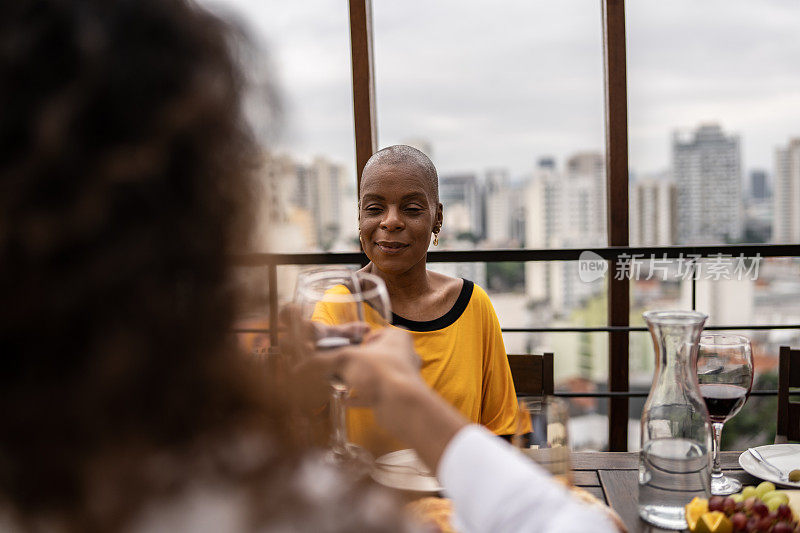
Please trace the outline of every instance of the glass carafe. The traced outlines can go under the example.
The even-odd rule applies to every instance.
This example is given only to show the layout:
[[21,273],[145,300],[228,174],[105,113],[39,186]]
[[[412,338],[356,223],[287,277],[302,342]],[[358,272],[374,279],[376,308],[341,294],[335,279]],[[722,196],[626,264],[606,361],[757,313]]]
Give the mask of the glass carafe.
[[698,342],[707,314],[690,311],[652,311],[643,314],[653,339],[656,365],[653,383],[643,410],[641,421],[641,447],[639,463],[639,492],[638,507],[641,518],[654,525],[668,529],[686,529],[684,506],[695,496],[710,497],[710,454],[712,443],[712,431],[706,407],[700,393],[696,371]]

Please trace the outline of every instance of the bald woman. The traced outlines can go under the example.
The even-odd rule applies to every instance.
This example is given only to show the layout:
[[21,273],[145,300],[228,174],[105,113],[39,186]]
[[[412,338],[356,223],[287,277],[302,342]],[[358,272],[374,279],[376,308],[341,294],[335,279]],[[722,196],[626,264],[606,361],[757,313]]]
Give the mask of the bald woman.
[[[370,261],[362,270],[377,275],[385,281],[391,301],[394,326],[408,330],[412,335],[415,349],[422,359],[421,375],[428,384],[470,421],[484,426],[498,435],[509,436],[514,434],[518,404],[497,316],[485,291],[469,280],[450,277],[426,269],[426,255],[432,236],[436,245],[443,220],[443,207],[439,200],[437,171],[429,158],[420,151],[404,144],[382,149],[372,156],[363,170],[359,195],[359,235],[363,249]],[[349,438],[378,455],[408,446],[390,438],[375,424],[371,410],[351,409],[348,418]]]

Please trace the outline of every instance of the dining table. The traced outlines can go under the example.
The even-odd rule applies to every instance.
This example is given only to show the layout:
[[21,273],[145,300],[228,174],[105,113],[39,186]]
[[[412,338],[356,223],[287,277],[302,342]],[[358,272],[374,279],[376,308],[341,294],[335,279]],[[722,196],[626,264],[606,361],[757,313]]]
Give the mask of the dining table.
[[[631,533],[645,532],[652,533],[672,531],[653,526],[643,521],[638,515],[637,501],[638,493],[638,470],[639,452],[573,452],[572,457],[572,481],[574,485],[582,488],[615,510]],[[732,451],[722,451],[720,458],[722,469],[726,475],[740,480],[744,486],[759,484],[761,480],[745,472],[739,464],[738,459],[742,452]]]

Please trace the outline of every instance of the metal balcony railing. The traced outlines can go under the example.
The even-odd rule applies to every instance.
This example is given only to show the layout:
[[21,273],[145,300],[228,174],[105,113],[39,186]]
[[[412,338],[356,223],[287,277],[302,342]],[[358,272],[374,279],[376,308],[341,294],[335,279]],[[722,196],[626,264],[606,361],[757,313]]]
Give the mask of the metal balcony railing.
[[[607,260],[615,262],[619,259],[640,255],[644,258],[654,257],[673,259],[684,257],[707,258],[721,254],[737,257],[800,257],[800,244],[769,245],[765,244],[738,244],[734,245],[647,247],[615,247],[572,249],[517,249],[450,251],[433,251],[428,253],[428,262],[518,262],[541,261],[578,261],[582,252],[588,250]],[[354,265],[365,264],[366,258],[361,252],[346,253],[323,253],[277,254],[263,253],[242,254],[234,256],[234,264],[244,267],[264,267],[268,269],[269,287],[269,315],[270,325],[268,329],[235,329],[236,333],[261,333],[270,335],[270,346],[277,346],[278,326],[277,322],[278,310],[277,267],[283,265]],[[568,333],[591,332],[647,332],[647,327],[609,325],[593,327],[561,327],[501,328],[505,332],[551,332]],[[614,390],[594,392],[555,392],[560,396],[572,398],[619,398],[623,399],[645,397],[648,391]],[[753,330],[800,329],[800,324],[737,324],[707,326],[707,330]],[[777,390],[752,391],[755,396],[777,395]],[[696,281],[692,276],[692,308],[696,303]],[[612,352],[609,359],[609,366],[618,364]],[[610,402],[609,411],[614,410],[614,403]]]

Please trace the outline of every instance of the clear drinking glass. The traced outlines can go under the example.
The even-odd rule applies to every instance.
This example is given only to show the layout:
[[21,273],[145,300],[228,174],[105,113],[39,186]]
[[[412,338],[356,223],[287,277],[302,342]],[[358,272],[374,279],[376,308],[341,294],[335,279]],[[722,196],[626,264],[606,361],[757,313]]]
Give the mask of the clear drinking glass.
[[[368,333],[391,324],[391,313],[388,292],[382,279],[374,275],[343,268],[329,268],[302,273],[298,277],[294,300],[296,311],[296,318],[290,326],[297,344],[303,345],[310,336],[317,351],[336,348],[352,344],[359,344]],[[366,450],[348,441],[344,401],[348,392],[347,387],[340,381],[334,378],[331,382],[332,391],[330,408],[332,431],[328,460],[351,470],[363,473],[369,470],[373,458]]]
[[723,475],[720,466],[719,455],[722,429],[725,422],[739,412],[749,396],[753,380],[753,362],[750,340],[744,336],[725,334],[703,334],[700,339],[698,353],[697,375],[701,394],[707,407],[714,431],[713,462],[711,477],[711,493],[717,495],[729,495],[740,491],[742,486],[738,480]]
[[566,401],[554,396],[547,396],[540,398],[520,398],[515,434],[512,439],[512,444],[554,476],[567,485],[572,484],[570,453],[568,429],[569,411]]

